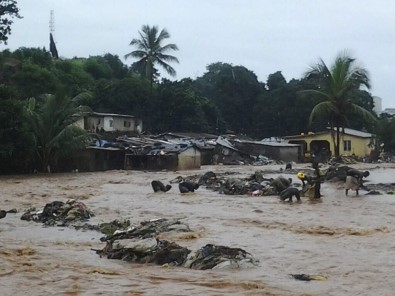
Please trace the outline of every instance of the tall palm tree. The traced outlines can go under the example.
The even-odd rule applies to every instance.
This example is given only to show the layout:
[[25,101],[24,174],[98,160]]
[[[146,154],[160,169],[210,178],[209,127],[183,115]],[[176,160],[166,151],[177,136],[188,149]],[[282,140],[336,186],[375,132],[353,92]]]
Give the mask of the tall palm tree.
[[167,63],[170,62],[179,62],[177,58],[171,55],[166,52],[179,50],[175,44],[169,44],[163,45],[164,40],[171,37],[165,28],[159,32],[158,27],[156,26],[151,27],[145,24],[139,32],[140,39],[133,39],[130,43],[130,45],[135,46],[137,49],[125,55],[125,59],[131,57],[140,59],[132,65],[136,69],[151,82],[151,87],[156,76],[158,76],[158,70],[154,67],[156,63],[167,71],[166,72],[172,76],[176,75],[176,70]]
[[29,99],[27,108],[35,144],[36,155],[43,171],[49,171],[51,166],[56,165],[57,161],[60,157],[66,157],[71,155],[75,151],[86,147],[92,136],[75,124],[81,117],[84,112],[88,111],[86,107],[78,106],[78,100],[81,98],[82,94],[71,99],[62,95],[49,95],[44,95],[42,104],[37,104],[34,98]]
[[354,103],[353,98],[355,98],[362,87],[370,88],[369,78],[367,70],[355,65],[355,59],[350,57],[345,51],[337,56],[333,65],[329,69],[321,58],[320,62],[313,66],[305,73],[305,77],[315,79],[318,83],[318,88],[314,90],[306,90],[302,92],[323,100],[312,109],[309,119],[310,125],[319,117],[327,118],[330,125],[335,152],[335,156],[340,156],[340,143],[341,133],[344,133],[344,129],[348,124],[348,117],[352,114],[358,115],[363,119],[367,121],[376,121],[375,117],[368,111],[362,107]]

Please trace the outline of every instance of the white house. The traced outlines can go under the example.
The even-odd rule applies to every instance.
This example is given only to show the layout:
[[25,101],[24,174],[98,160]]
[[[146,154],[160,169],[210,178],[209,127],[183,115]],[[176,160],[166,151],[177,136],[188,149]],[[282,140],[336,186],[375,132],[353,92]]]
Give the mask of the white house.
[[82,128],[89,131],[96,132],[102,131],[109,132],[134,132],[141,133],[143,128],[142,120],[130,115],[117,114],[105,113],[93,112],[88,114],[87,114],[82,118],[78,120],[76,124]]

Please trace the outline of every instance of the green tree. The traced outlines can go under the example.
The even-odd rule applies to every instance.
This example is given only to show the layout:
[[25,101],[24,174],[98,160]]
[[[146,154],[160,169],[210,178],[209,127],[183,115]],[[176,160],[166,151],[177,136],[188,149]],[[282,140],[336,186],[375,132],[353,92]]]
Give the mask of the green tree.
[[140,59],[135,63],[133,64],[133,68],[150,81],[152,86],[157,70],[154,66],[157,64],[166,70],[166,72],[172,76],[176,76],[176,72],[174,68],[167,63],[170,62],[179,62],[177,58],[174,56],[167,54],[170,51],[175,51],[179,48],[174,44],[170,43],[170,44],[163,45],[164,41],[171,36],[166,29],[162,29],[160,32],[157,26],[151,27],[145,24],[139,32],[140,39],[133,39],[129,44],[133,46],[137,48],[137,49],[125,55],[125,59],[130,57]]
[[375,128],[375,132],[379,143],[383,145],[383,148],[385,152],[392,152],[392,154],[395,150],[395,117],[392,116],[384,113],[382,115],[381,113],[379,120],[378,120]]
[[4,99],[0,98],[0,122],[2,123],[0,127],[0,164],[1,162],[0,173],[18,173],[22,172],[26,173],[29,172],[29,167],[33,154],[33,139],[32,135],[29,131],[29,127],[27,121],[27,115],[22,101],[13,99]]
[[284,77],[281,72],[282,71],[278,71],[274,73],[269,75],[267,81],[266,85],[267,85],[269,91],[281,88],[285,86],[286,86],[287,83]]
[[7,44],[8,37],[11,33],[11,26],[13,23],[13,19],[16,18],[22,18],[19,14],[19,9],[17,6],[17,2],[14,0],[1,0],[0,3],[0,43],[2,42],[5,44]]
[[128,72],[128,67],[124,64],[123,64],[118,55],[113,55],[109,53],[108,53],[103,56],[104,61],[105,60],[106,60],[112,71],[112,78],[121,79],[125,78],[127,76]]
[[158,88],[158,94],[156,112],[154,112],[154,127],[156,132],[163,132],[167,130],[178,132],[214,132],[215,128],[216,122],[222,122],[218,111],[212,103],[207,99],[201,96],[195,88],[191,79],[186,78],[180,81],[171,82],[165,78]]
[[27,107],[35,143],[35,151],[38,158],[38,163],[43,171],[47,171],[49,167],[56,167],[58,159],[62,157],[67,157],[76,151],[85,147],[91,139],[91,135],[76,125],[76,123],[82,116],[83,108],[77,106],[76,102],[80,99],[78,96],[71,99],[63,95],[50,95],[44,95],[41,102],[37,102],[34,98],[29,99]]
[[16,85],[18,97],[24,99],[34,96],[56,91],[57,85],[57,79],[49,69],[43,68],[38,65],[27,60],[22,63],[21,70],[17,72],[14,78]]
[[288,83],[279,71],[268,76],[267,85],[268,89],[258,99],[256,104],[253,109],[252,123],[251,126],[255,129],[254,134],[255,137],[279,137],[298,134],[302,132],[306,132],[308,125],[308,121],[310,113],[314,106],[318,101],[312,98],[299,96],[298,92],[309,87],[304,80],[297,80],[293,79]]
[[58,60],[54,61],[54,68],[51,73],[60,81],[63,89],[67,94],[68,96],[73,97],[81,93],[91,90],[93,85],[95,81],[91,74],[87,72],[84,65],[85,59],[72,58],[74,59],[62,60]]
[[91,75],[95,80],[103,78],[106,79],[111,79],[112,77],[112,70],[110,66],[106,60],[102,57],[99,56],[95,57],[90,57],[84,61],[84,70]]
[[47,69],[51,67],[52,65],[52,58],[49,52],[44,49],[38,48],[21,47],[16,50],[13,53],[14,58],[15,58],[21,61],[28,61],[39,66]]
[[259,95],[265,90],[263,85],[258,81],[257,77],[253,72],[242,66],[234,66],[227,63],[217,62],[207,66],[207,72],[196,80],[196,88],[200,91],[203,97],[211,99],[221,112],[228,128],[237,133],[251,133],[251,121],[254,108],[257,102]]
[[152,106],[149,105],[150,102],[146,100],[150,93],[150,87],[148,81],[138,76],[132,76],[123,79],[111,81],[105,80],[101,81],[97,81],[94,88],[95,100],[91,106],[95,111],[128,114],[142,118],[148,116],[152,113]]
[[370,88],[369,78],[367,70],[361,67],[356,66],[355,61],[357,61],[345,52],[337,56],[333,65],[329,69],[322,59],[315,65],[310,68],[305,74],[305,78],[315,79],[318,83],[317,88],[312,90],[307,90],[303,91],[304,94],[311,95],[322,101],[316,105],[311,112],[309,120],[311,125],[315,119],[323,117],[327,119],[330,125],[335,152],[335,156],[339,156],[340,152],[340,147],[341,133],[344,132],[344,128],[349,125],[348,120],[351,114],[357,114],[367,122],[371,121],[375,121],[375,117],[368,111],[355,103],[355,94],[363,87]]

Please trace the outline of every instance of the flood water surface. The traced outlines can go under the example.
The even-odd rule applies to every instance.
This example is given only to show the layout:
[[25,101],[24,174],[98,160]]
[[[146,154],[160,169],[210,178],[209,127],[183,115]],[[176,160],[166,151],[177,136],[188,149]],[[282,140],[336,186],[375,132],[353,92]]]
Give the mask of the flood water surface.
[[[0,178],[0,208],[7,210],[16,208],[19,213],[9,214],[0,221],[0,273],[1,295],[246,295],[393,295],[395,288],[393,273],[395,269],[395,237],[394,232],[395,196],[390,194],[376,195],[366,195],[363,190],[358,198],[353,191],[347,198],[340,183],[323,183],[321,192],[323,197],[321,202],[313,203],[304,198],[301,203],[282,203],[275,196],[257,197],[223,195],[202,187],[193,194],[180,194],[176,185],[167,193],[153,193],[150,184],[151,180],[158,179],[166,183],[180,175],[202,174],[207,171],[222,172],[231,171],[238,176],[246,176],[268,167],[238,166],[207,166],[198,171],[165,172],[111,171],[107,172],[4,177]],[[162,237],[194,250],[209,243],[244,249],[260,261],[256,268],[233,270],[192,270],[181,267],[140,264],[100,258],[93,249],[102,249],[105,245],[99,239],[104,235],[93,231],[62,227],[44,227],[38,223],[19,220],[21,216],[29,207],[41,208],[47,203],[57,200],[64,201],[73,198],[83,202],[96,214],[88,223],[93,224],[128,219],[133,225],[145,220],[160,218],[177,218],[188,224],[193,232]],[[372,183],[395,182],[395,167],[371,166],[368,181]],[[323,275],[328,279],[321,281],[297,281],[289,274],[302,274]],[[283,174],[297,182],[296,176]],[[305,165],[295,165],[303,169]]]

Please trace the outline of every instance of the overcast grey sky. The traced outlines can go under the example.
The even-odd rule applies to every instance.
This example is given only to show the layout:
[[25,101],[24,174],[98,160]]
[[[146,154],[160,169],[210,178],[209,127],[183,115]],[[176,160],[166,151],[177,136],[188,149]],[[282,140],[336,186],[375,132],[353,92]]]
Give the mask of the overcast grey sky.
[[370,92],[375,96],[381,97],[383,108],[395,107],[395,74],[391,72],[395,67],[395,1],[391,0],[232,0],[33,0],[17,0],[23,19],[15,21],[7,46],[1,45],[1,49],[8,48],[13,50],[19,47],[49,47],[49,29],[50,11],[54,10],[55,28],[55,38],[59,55],[65,58],[86,57],[108,53],[119,55],[123,62],[129,65],[135,60],[122,58],[134,48],[128,45],[132,39],[138,37],[138,32],[144,24],[155,25],[168,30],[171,36],[168,42],[177,44],[180,51],[173,53],[180,59],[180,64],[173,65],[177,72],[176,80],[186,77],[195,78],[205,73],[207,65],[214,62],[221,62],[244,66],[255,73],[260,81],[266,82],[268,75],[280,70],[288,82],[293,78],[299,79],[308,68],[322,58],[329,67],[336,55],[346,49],[358,60],[359,64],[369,70],[372,86]]

